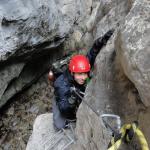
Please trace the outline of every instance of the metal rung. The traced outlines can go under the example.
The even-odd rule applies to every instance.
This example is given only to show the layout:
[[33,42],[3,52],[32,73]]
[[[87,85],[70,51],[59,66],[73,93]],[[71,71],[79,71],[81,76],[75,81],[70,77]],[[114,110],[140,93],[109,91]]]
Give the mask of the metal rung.
[[[50,136],[50,135],[48,136],[51,138],[46,138],[48,139],[43,143],[43,147],[45,147],[45,150],[64,150],[73,143],[75,143],[75,139],[71,137],[67,132],[67,131],[63,129],[59,131],[51,137]],[[75,133],[71,130],[70,130],[72,135],[73,135],[73,137],[75,136],[72,134],[74,134]]]
[[111,134],[114,133],[118,134],[120,130],[121,126],[121,121],[120,116],[113,114],[103,114],[100,116],[102,123],[103,121],[103,126],[107,128],[107,130],[108,128]]
[[70,146],[73,142],[74,144],[74,140],[71,141],[62,148],[62,150],[66,150],[64,149],[68,148],[68,146]]
[[60,141],[60,139],[61,141],[64,135],[61,135],[61,137],[60,135],[56,141],[51,141],[51,139],[49,140],[50,142],[48,148],[44,150],[50,150],[55,148],[56,144],[58,144]]
[[[48,139],[42,144],[45,145],[50,142],[49,141],[49,140],[53,141],[57,139],[56,138],[60,135],[61,135],[62,131],[61,130],[59,131],[52,137],[51,138],[49,134],[47,137]],[[49,139],[49,137],[50,137],[50,138]]]

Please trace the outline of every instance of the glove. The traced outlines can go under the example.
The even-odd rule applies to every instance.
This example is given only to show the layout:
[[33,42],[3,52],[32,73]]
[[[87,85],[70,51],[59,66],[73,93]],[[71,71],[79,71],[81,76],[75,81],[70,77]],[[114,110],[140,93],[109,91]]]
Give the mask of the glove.
[[93,45],[93,47],[95,50],[99,50],[100,49],[104,46],[105,46],[107,42],[110,38],[114,31],[114,29],[112,29],[110,30],[104,34],[104,36],[97,39],[95,41]]
[[[74,87],[71,87],[70,90],[71,95],[69,99],[68,100],[70,104],[76,104],[78,107],[79,105],[80,104],[82,100],[81,98],[82,97],[85,95],[81,95],[84,93],[80,93],[80,91]],[[79,95],[81,96],[80,98]],[[78,93],[78,94],[77,95],[77,93]]]
[[76,105],[76,97],[74,95],[70,95],[72,96],[68,98],[68,100],[69,104],[74,105]]

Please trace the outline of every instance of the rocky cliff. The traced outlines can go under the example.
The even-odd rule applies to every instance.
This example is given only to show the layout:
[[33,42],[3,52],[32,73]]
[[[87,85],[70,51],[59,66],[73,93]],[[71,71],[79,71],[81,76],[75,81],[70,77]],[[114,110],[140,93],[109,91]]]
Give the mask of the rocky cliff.
[[[0,32],[1,30],[0,43],[0,76],[1,74],[0,83],[0,106],[4,105],[11,97],[33,83],[44,72],[49,68],[51,62],[62,55],[67,51],[77,49],[84,47],[88,49],[92,44],[95,39],[105,34],[110,29],[115,28],[114,34],[105,47],[101,51],[97,57],[95,64],[94,76],[86,89],[86,94],[84,99],[91,107],[91,108],[83,101],[78,110],[77,117],[76,135],[77,139],[76,144],[72,145],[69,149],[106,150],[111,137],[102,123],[101,118],[94,113],[95,110],[99,115],[106,113],[116,114],[120,116],[123,124],[132,122],[136,120],[139,122],[139,126],[144,133],[150,146],[150,132],[149,128],[150,123],[149,119],[150,111],[150,93],[148,92],[150,88],[149,68],[150,26],[150,1],[148,0],[88,0],[89,1],[79,0],[74,1],[65,0],[59,1],[55,0],[37,1],[39,0],[25,1],[8,1],[0,1]],[[123,145],[122,149],[133,149],[134,144],[127,148]],[[41,123],[43,124],[43,119]]]
[[[136,120],[139,122],[139,126],[142,130],[150,146],[150,131],[148,128],[149,124],[150,126],[149,115],[150,110],[149,105],[150,105],[148,88],[149,90],[149,60],[148,62],[149,56],[150,22],[149,18],[150,2],[146,0],[142,1],[137,0],[131,3],[129,2],[118,3],[120,4],[115,7],[111,8],[109,12],[103,17],[101,21],[97,24],[99,28],[103,29],[107,28],[107,22],[110,22],[109,28],[115,25],[116,32],[114,36],[110,41],[106,47],[101,51],[97,58],[95,66],[95,75],[92,80],[87,89],[85,99],[100,115],[105,113],[118,114],[122,120],[122,124],[127,123],[131,123]],[[81,149],[90,149],[88,150],[96,149],[103,150],[107,149],[108,144],[110,139],[108,140],[109,136],[107,132],[102,125],[101,119],[83,102],[80,107],[78,113],[78,118],[76,132],[78,139],[77,145],[75,145],[74,150],[77,146]],[[127,147],[123,146],[122,149],[135,149],[137,143],[132,144]],[[114,15],[115,9],[120,11]],[[97,29],[95,33],[98,33]],[[121,20],[117,19],[121,18]],[[116,20],[118,23],[117,25]]]

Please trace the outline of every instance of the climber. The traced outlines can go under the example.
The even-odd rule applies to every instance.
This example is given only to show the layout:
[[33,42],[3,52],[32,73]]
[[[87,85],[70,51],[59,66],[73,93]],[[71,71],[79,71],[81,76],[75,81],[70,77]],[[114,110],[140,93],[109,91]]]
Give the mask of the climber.
[[77,89],[80,93],[81,95],[82,93],[84,97],[84,93],[86,86],[86,82],[90,75],[90,71],[94,64],[95,59],[97,55],[101,49],[107,42],[113,33],[114,32],[113,30],[109,30],[103,37],[96,39],[91,49],[88,51],[87,56],[81,55],[76,55],[71,58],[68,69],[61,74],[54,82],[55,98],[52,105],[53,109],[53,116],[54,126],[58,129],[66,128],[68,125],[70,121],[76,121],[76,113],[79,106],[82,100],[74,93],[72,89],[73,87]]

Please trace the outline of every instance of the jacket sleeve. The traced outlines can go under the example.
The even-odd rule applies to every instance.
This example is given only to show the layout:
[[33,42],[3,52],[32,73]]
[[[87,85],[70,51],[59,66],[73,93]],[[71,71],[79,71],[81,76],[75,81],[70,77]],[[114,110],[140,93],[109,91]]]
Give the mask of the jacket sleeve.
[[99,52],[102,48],[102,47],[106,45],[108,40],[109,40],[114,31],[112,28],[111,30],[110,30],[104,34],[105,35],[101,37],[97,39],[96,39],[91,49],[88,51],[87,56],[90,62],[91,67],[93,67],[95,60],[96,57]]
[[87,56],[88,58],[92,69],[93,68],[94,63],[97,55],[99,51],[98,52],[93,50],[95,49],[93,47],[88,51]]
[[64,80],[60,78],[59,78],[55,81],[54,86],[56,99],[60,112],[66,116],[71,116],[69,115],[75,114],[76,106],[75,104],[71,104],[69,103],[69,99],[71,96],[70,87],[66,84]]

